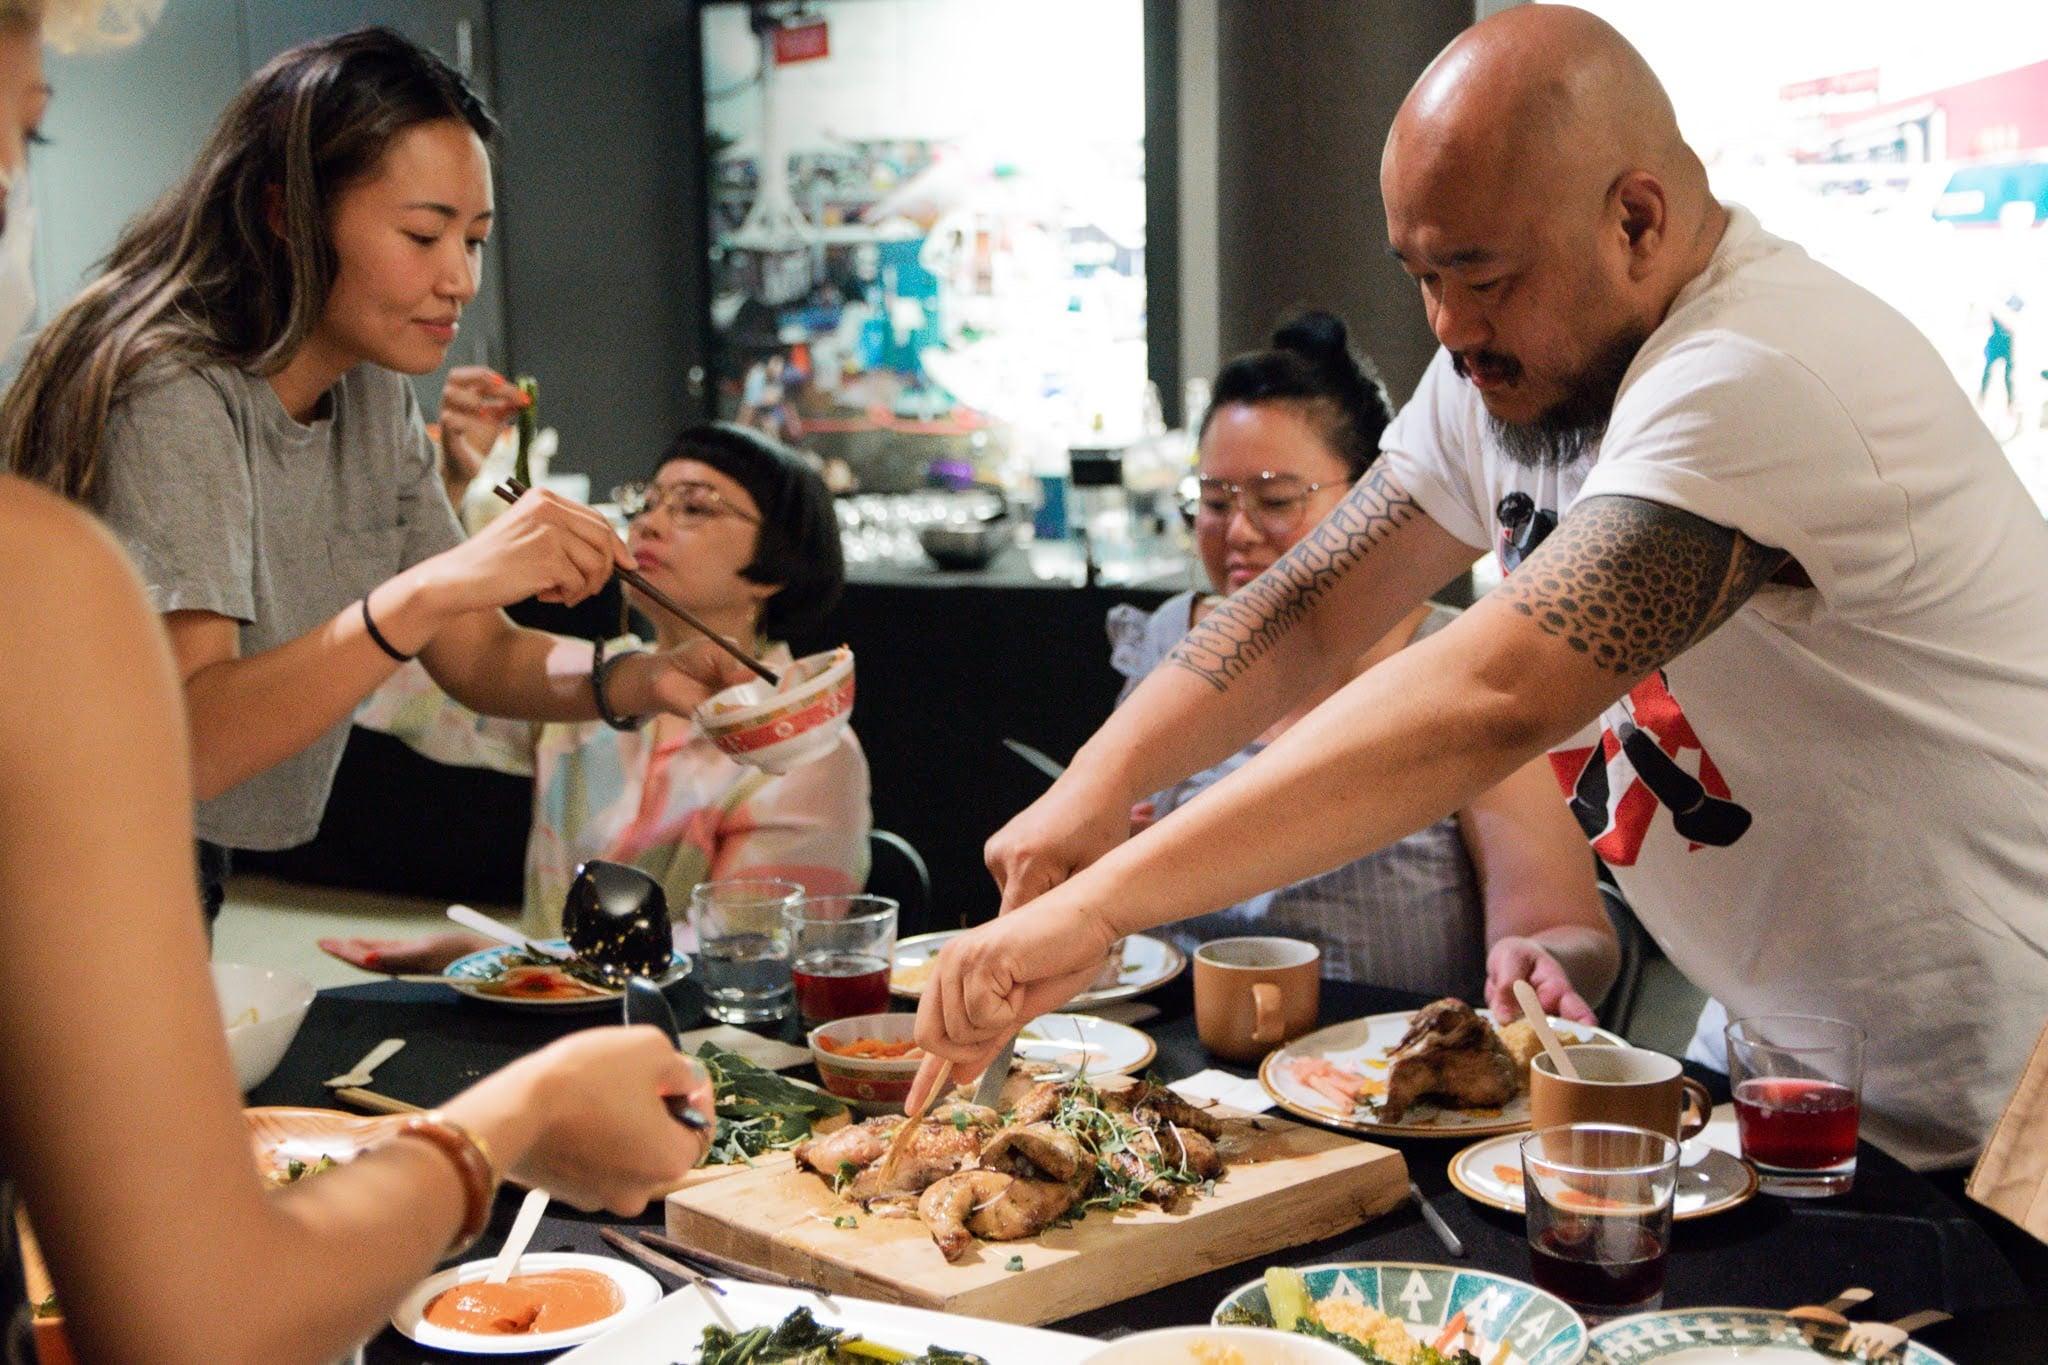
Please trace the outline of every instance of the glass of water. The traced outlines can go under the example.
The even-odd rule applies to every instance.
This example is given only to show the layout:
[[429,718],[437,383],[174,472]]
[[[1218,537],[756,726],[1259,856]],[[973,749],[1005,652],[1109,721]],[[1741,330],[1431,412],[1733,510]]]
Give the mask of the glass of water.
[[688,915],[698,942],[698,981],[706,997],[707,1014],[722,1022],[738,1025],[785,1019],[793,1008],[789,937],[784,913],[804,900],[804,889],[793,882],[763,879],[728,879],[699,883],[691,892]]

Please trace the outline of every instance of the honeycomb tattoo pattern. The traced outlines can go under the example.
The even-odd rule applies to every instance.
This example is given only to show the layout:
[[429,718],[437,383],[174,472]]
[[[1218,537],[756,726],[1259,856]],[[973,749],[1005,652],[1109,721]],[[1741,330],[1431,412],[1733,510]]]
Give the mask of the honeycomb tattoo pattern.
[[1254,664],[1310,612],[1315,603],[1387,537],[1422,514],[1419,507],[1383,469],[1375,467],[1322,522],[1262,574],[1208,614],[1170,653],[1167,661],[1201,678],[1219,693]]
[[1591,498],[1577,505],[1536,553],[1507,578],[1498,590],[1506,604],[1607,672],[1630,678],[1647,675],[1716,629],[1788,560],[1788,555],[1693,514],[1642,499],[1612,496]]

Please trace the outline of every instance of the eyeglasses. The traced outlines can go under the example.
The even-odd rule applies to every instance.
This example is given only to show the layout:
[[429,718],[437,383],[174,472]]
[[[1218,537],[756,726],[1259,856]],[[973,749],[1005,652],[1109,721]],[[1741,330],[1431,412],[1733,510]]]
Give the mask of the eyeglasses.
[[1234,510],[1241,510],[1253,526],[1269,537],[1285,537],[1299,526],[1309,497],[1316,492],[1337,484],[1305,481],[1298,476],[1267,471],[1241,483],[1215,478],[1187,478],[1180,486],[1181,511],[1188,524],[1199,529],[1216,529],[1226,526]]
[[629,521],[663,508],[679,520],[702,521],[728,515],[757,526],[761,524],[760,517],[735,506],[711,485],[700,481],[683,481],[667,484],[640,481],[618,486],[612,490],[612,498]]

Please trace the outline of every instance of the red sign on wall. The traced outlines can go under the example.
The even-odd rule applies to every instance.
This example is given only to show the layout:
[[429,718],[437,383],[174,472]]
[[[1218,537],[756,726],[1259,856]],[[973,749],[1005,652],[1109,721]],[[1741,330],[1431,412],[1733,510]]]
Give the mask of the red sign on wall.
[[826,21],[818,20],[776,29],[774,36],[774,56],[777,66],[829,57],[828,25]]

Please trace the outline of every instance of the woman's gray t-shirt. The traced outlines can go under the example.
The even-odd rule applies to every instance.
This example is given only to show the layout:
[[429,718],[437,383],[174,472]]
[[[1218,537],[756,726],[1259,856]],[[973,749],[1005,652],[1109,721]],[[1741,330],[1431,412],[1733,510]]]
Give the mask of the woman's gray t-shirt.
[[[1282,934],[1314,942],[1323,950],[1322,972],[1328,978],[1476,1000],[1484,988],[1486,948],[1483,901],[1471,861],[1454,815],[1343,866],[1218,911],[1165,926],[1160,931],[1189,951],[1209,940],[1240,935]],[[1126,604],[1111,609],[1108,619],[1113,665],[1127,680],[1125,695],[1165,659],[1189,628],[1194,595],[1183,592],[1149,614]],[[1221,763],[1154,795],[1155,815],[1161,819],[1251,760],[1265,747],[1257,740]],[[1451,610],[1434,606],[1415,632],[1418,640],[1456,619]]]
[[[216,613],[240,622],[239,649],[244,658],[276,648],[311,632],[394,573],[457,545],[462,537],[439,477],[437,456],[408,381],[391,371],[365,363],[350,371],[330,390],[314,420],[302,424],[289,416],[267,380],[231,366],[161,367],[123,397],[110,417],[102,449],[104,501],[97,509],[133,557],[159,613],[192,610]],[[281,763],[196,806],[198,837],[234,848],[269,850],[300,844],[315,836],[347,736],[345,720]]]

